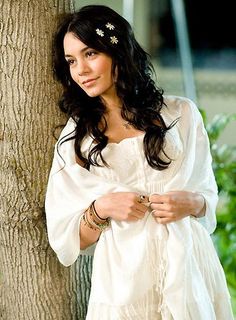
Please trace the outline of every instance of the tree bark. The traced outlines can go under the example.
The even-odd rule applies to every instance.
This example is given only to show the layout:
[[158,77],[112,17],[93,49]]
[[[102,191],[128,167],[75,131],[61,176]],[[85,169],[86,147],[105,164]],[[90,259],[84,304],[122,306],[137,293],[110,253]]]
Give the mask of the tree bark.
[[[59,13],[68,12],[73,8],[70,0],[1,0],[0,7],[1,18],[0,23],[1,45],[0,68],[0,151],[1,155],[0,184],[1,201],[0,212],[0,320],[59,320],[84,319],[79,315],[81,307],[85,311],[86,305],[77,305],[77,269],[76,265],[66,269],[60,264],[49,246],[46,231],[44,209],[44,196],[55,143],[52,132],[57,125],[66,122],[55,106],[59,96],[59,87],[52,78],[51,71],[51,39],[56,26]],[[85,261],[85,269],[87,262],[91,267],[91,261]]]

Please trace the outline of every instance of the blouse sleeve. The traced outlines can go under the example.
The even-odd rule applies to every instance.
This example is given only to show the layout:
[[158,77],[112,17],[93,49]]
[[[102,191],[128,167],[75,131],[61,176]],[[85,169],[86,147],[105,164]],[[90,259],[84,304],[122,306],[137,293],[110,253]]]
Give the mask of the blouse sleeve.
[[212,159],[210,151],[209,141],[207,133],[205,129],[201,115],[197,107],[191,100],[183,98],[177,101],[177,105],[180,117],[177,125],[184,146],[183,157],[176,173],[174,177],[166,187],[167,190],[183,190],[201,193],[206,200],[206,212],[205,216],[197,219],[207,230],[210,234],[216,229],[216,217],[215,212],[218,199],[218,191],[212,167]]
[[192,183],[193,191],[197,192],[203,195],[205,199],[206,203],[206,211],[205,216],[197,219],[209,232],[209,233],[213,233],[216,227],[216,208],[218,200],[218,190],[215,178],[212,167],[212,157],[210,151],[210,146],[208,136],[204,126],[202,118],[200,113],[197,107],[192,103],[193,113],[193,118],[197,125],[196,130],[195,156],[193,162]]
[[111,183],[91,173],[76,163],[74,147],[74,139],[65,142],[66,138],[72,137],[75,127],[74,121],[71,118],[63,130],[55,147],[54,157],[51,170],[49,176],[45,204],[47,227],[49,242],[52,248],[56,253],[60,262],[66,266],[73,264],[77,258],[80,252],[80,243],[79,230],[80,220],[83,213],[93,201],[102,195],[109,192],[128,191],[126,186],[119,184]]

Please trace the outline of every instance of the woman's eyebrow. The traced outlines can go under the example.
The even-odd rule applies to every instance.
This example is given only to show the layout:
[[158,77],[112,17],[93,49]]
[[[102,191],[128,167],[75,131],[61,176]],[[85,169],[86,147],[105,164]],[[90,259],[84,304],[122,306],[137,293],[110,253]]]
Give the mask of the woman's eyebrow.
[[[80,53],[82,53],[88,49],[90,48],[87,46],[83,48],[80,50]],[[66,54],[65,53],[65,57],[71,57],[74,55]]]

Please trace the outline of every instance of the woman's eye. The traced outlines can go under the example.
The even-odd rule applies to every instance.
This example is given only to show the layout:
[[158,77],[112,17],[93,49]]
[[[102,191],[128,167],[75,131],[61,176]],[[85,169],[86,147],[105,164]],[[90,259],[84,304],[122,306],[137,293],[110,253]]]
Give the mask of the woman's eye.
[[98,52],[94,51],[90,50],[92,51],[87,51],[86,53],[86,57],[91,57],[95,55],[96,55],[96,53]]
[[74,62],[74,60],[72,59],[68,59],[67,61],[68,65],[72,65]]

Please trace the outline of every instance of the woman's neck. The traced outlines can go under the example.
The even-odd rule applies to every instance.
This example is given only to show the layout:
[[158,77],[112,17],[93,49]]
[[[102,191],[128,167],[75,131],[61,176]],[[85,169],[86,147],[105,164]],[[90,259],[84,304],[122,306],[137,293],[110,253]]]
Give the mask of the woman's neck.
[[121,99],[116,95],[118,94],[114,93],[113,94],[102,96],[100,97],[106,108],[108,113],[120,110],[122,106],[122,104]]

